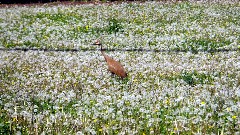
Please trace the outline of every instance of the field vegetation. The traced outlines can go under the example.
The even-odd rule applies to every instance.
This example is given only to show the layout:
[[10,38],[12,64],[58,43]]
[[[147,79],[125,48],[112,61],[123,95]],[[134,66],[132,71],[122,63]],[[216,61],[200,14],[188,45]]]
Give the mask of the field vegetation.
[[[236,1],[226,1],[156,2],[93,3],[79,5],[43,4],[45,5],[0,7],[0,134],[126,134],[157,135],[162,134],[224,134],[235,135],[240,134],[240,24],[240,3]],[[101,40],[108,55],[121,62],[128,72],[128,78],[122,80],[116,76],[111,76],[103,57],[100,52],[98,47],[90,45],[97,39]],[[74,49],[79,51],[69,51]],[[127,49],[133,51],[123,51]]]

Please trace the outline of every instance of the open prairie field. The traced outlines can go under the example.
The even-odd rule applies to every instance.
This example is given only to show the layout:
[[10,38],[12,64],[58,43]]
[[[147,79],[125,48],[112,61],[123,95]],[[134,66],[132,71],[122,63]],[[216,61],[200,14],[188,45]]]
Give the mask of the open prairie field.
[[[25,6],[0,6],[0,134],[75,134],[79,135],[86,134],[105,134],[109,135],[116,134],[142,135],[181,134],[240,135],[240,18],[240,1],[212,1],[166,2],[141,2],[66,4],[61,3]],[[100,51],[100,47],[91,45],[97,39],[101,41],[106,54],[121,62],[128,74],[127,78],[122,79],[108,71],[108,67]]]

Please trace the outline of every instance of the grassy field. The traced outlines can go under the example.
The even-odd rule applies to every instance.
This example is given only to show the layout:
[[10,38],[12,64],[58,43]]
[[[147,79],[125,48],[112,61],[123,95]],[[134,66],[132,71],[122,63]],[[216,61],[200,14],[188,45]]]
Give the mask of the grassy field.
[[[50,5],[0,7],[0,62],[0,134],[111,134],[147,135],[172,134],[195,134],[236,135],[240,134],[240,27],[240,2],[231,2],[219,1],[215,2],[193,1],[191,2],[145,2],[89,4],[77,5],[60,5],[56,4]],[[122,63],[128,72],[128,78],[122,80],[116,76],[111,76],[103,57],[100,52],[98,47],[89,45],[97,39],[101,40],[107,50],[107,54]],[[79,49],[75,52],[67,51],[42,51],[42,49],[61,50]],[[11,50],[15,48],[38,49],[40,51],[32,50],[27,51]],[[141,49],[144,51],[122,51],[125,49]],[[118,51],[108,51],[112,49],[118,49]]]

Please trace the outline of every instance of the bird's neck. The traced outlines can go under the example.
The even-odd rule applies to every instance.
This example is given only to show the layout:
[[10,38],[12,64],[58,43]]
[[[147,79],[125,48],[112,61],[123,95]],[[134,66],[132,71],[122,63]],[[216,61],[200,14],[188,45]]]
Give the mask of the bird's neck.
[[102,54],[106,54],[104,52],[103,46],[102,48],[102,43],[100,46],[101,48],[100,49]]
[[103,51],[102,47],[102,43],[100,46],[101,51]]
[[105,54],[103,50],[101,50],[102,55],[106,56],[105,55]]
[[101,52],[104,57],[105,61],[107,61],[107,57],[108,57],[102,49]]

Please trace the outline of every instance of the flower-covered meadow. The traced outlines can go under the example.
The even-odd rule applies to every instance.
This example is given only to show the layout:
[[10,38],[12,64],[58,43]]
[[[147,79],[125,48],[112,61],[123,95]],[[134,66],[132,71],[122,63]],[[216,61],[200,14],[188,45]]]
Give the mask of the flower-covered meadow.
[[[189,2],[133,2],[72,5],[52,4],[48,5],[0,7],[0,53],[0,134],[143,134],[240,134],[240,40],[240,2],[215,1],[211,2],[199,1]],[[106,54],[119,61],[123,64],[128,73],[128,78],[122,80],[108,71],[106,62],[100,52],[98,47],[90,45],[99,38],[107,49]],[[10,50],[16,48],[35,49],[26,51]],[[80,51],[52,51],[56,49],[70,50],[75,49]],[[42,49],[51,49],[51,51],[43,51]],[[119,49],[114,51],[107,51],[112,49]],[[130,51],[124,51],[125,49],[134,50]],[[133,51],[138,49],[142,51]]]

